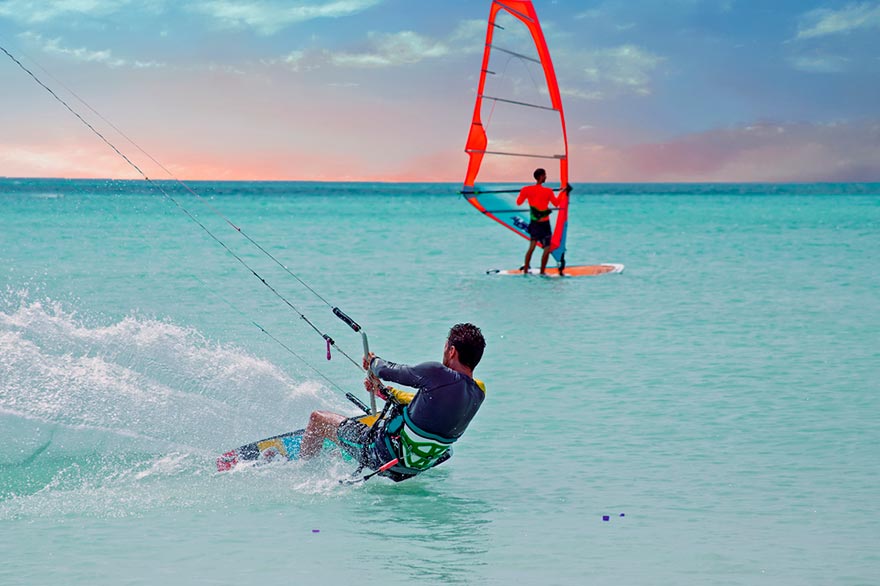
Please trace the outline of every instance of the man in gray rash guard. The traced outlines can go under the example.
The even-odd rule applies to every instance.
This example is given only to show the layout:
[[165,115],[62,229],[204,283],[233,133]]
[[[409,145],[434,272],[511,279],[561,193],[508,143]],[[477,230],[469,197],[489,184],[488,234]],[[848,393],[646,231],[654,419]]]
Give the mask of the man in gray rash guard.
[[[473,371],[481,359],[485,346],[485,341],[479,328],[471,324],[457,324],[451,328],[444,349],[442,363],[428,362],[413,366],[392,363],[371,355],[365,358],[364,365],[369,371],[364,385],[384,400],[392,402],[393,406],[383,412],[385,416],[380,419],[375,414],[350,418],[332,412],[318,411],[312,413],[302,441],[300,458],[307,459],[319,453],[325,437],[338,444],[365,467],[376,470],[395,459],[399,460],[397,464],[381,474],[397,481],[409,478],[447,459],[451,453],[450,446],[462,435],[484,400],[485,388],[483,383],[473,378]],[[418,389],[413,393],[381,385],[379,378]]]

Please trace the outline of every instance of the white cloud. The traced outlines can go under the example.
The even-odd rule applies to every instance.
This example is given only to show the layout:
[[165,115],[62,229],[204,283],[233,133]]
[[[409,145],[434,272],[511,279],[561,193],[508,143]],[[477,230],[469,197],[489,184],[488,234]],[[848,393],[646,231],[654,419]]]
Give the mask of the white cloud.
[[152,68],[165,67],[162,63],[151,61],[128,60],[114,56],[110,50],[94,50],[83,47],[68,47],[63,45],[60,38],[47,39],[36,33],[28,32],[20,34],[20,37],[39,46],[44,53],[62,57],[80,62],[101,64],[111,68],[127,67],[140,68]]
[[605,94],[598,90],[592,91],[573,88],[560,87],[560,93],[562,96],[582,99],[587,100],[600,100],[604,98]]
[[264,60],[265,64],[281,64],[297,72],[309,71],[328,66],[368,69],[410,65],[429,59],[435,59],[455,54],[464,54],[482,51],[484,44],[486,22],[481,20],[467,20],[460,22],[446,38],[434,38],[408,30],[391,33],[369,32],[361,50],[332,51],[328,50],[295,50],[277,59]]
[[190,6],[190,10],[209,16],[219,22],[222,26],[234,28],[251,28],[264,35],[271,35],[291,25],[319,18],[336,18],[354,15],[379,4],[384,0],[332,0],[320,2],[303,0],[295,1],[251,0],[202,0]]
[[802,18],[796,38],[801,39],[807,39],[839,34],[846,34],[856,30],[875,28],[880,28],[880,3],[865,2],[849,4],[838,10],[824,8],[813,10],[805,14]]
[[434,39],[409,30],[395,33],[368,33],[368,48],[362,52],[346,52],[328,55],[333,65],[359,67],[383,67],[413,64],[424,60],[443,57],[453,54],[464,54],[482,51],[485,44],[486,22],[482,20],[466,20],[460,22],[452,32],[444,39]]
[[650,85],[651,75],[665,59],[634,45],[626,45],[598,50],[572,57],[577,60],[581,76],[589,83],[606,89],[594,90],[586,93],[592,100],[602,96],[617,93],[635,93],[641,95],[647,95],[651,93]]
[[842,57],[830,55],[820,56],[809,56],[803,55],[792,58],[791,62],[795,69],[809,73],[837,73],[845,71],[849,63],[849,59]]
[[601,18],[605,16],[604,12],[598,9],[590,9],[576,14],[574,17],[576,19],[596,19]]
[[105,16],[115,13],[128,6],[133,4],[138,7],[150,9],[155,8],[156,1],[134,3],[132,0],[45,0],[37,2],[29,0],[7,0],[0,2],[0,16],[19,22],[31,24],[43,23],[60,18],[68,17],[72,15]]
[[396,33],[387,34],[369,33],[370,50],[362,53],[339,53],[331,55],[331,61],[334,65],[360,67],[382,67],[417,63],[425,59],[442,57],[450,53],[450,48],[446,43],[428,38],[412,31],[404,31]]
[[486,20],[478,19],[460,21],[446,41],[457,53],[465,53],[482,52],[485,45],[485,40],[487,28],[487,24]]

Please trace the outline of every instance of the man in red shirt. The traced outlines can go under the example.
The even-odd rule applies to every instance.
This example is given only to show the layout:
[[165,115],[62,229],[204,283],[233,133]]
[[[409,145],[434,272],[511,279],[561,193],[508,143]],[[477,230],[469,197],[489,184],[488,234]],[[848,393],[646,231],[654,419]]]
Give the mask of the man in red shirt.
[[[525,257],[525,262],[521,269],[524,273],[528,273],[532,254],[536,245],[540,243],[544,249],[541,262],[540,274],[544,276],[549,255],[551,251],[550,244],[552,235],[549,217],[552,212],[549,208],[549,204],[559,207],[559,200],[552,190],[543,186],[547,177],[545,169],[537,168],[533,175],[537,184],[527,186],[522,189],[516,201],[517,206],[522,205],[527,199],[530,207],[530,223],[528,227],[528,232],[530,236],[530,244]],[[567,184],[564,190],[567,194],[571,191],[571,186]]]

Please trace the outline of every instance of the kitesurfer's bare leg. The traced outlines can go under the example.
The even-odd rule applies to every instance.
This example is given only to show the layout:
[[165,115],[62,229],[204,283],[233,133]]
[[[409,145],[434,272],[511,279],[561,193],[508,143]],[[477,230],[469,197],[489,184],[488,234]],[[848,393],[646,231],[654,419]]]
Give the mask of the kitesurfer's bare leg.
[[525,273],[528,273],[530,267],[530,263],[532,255],[537,243],[535,240],[531,240],[528,250],[525,256],[524,264],[521,270]]
[[303,436],[300,448],[300,458],[305,460],[314,457],[320,452],[325,438],[338,444],[337,430],[339,426],[346,418],[345,416],[331,412],[325,411],[315,411],[311,415],[307,426]]

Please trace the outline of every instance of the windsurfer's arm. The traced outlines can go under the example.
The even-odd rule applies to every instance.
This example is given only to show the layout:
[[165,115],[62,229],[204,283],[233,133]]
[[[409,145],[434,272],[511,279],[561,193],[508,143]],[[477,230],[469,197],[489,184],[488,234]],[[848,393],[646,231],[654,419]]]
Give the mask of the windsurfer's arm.
[[525,188],[523,188],[520,192],[518,198],[517,196],[516,204],[517,206],[521,205],[525,201],[527,197]]
[[570,184],[566,184],[564,188],[562,188],[556,196],[555,201],[551,200],[557,207],[565,207],[565,204],[568,200],[569,194],[573,189]]

